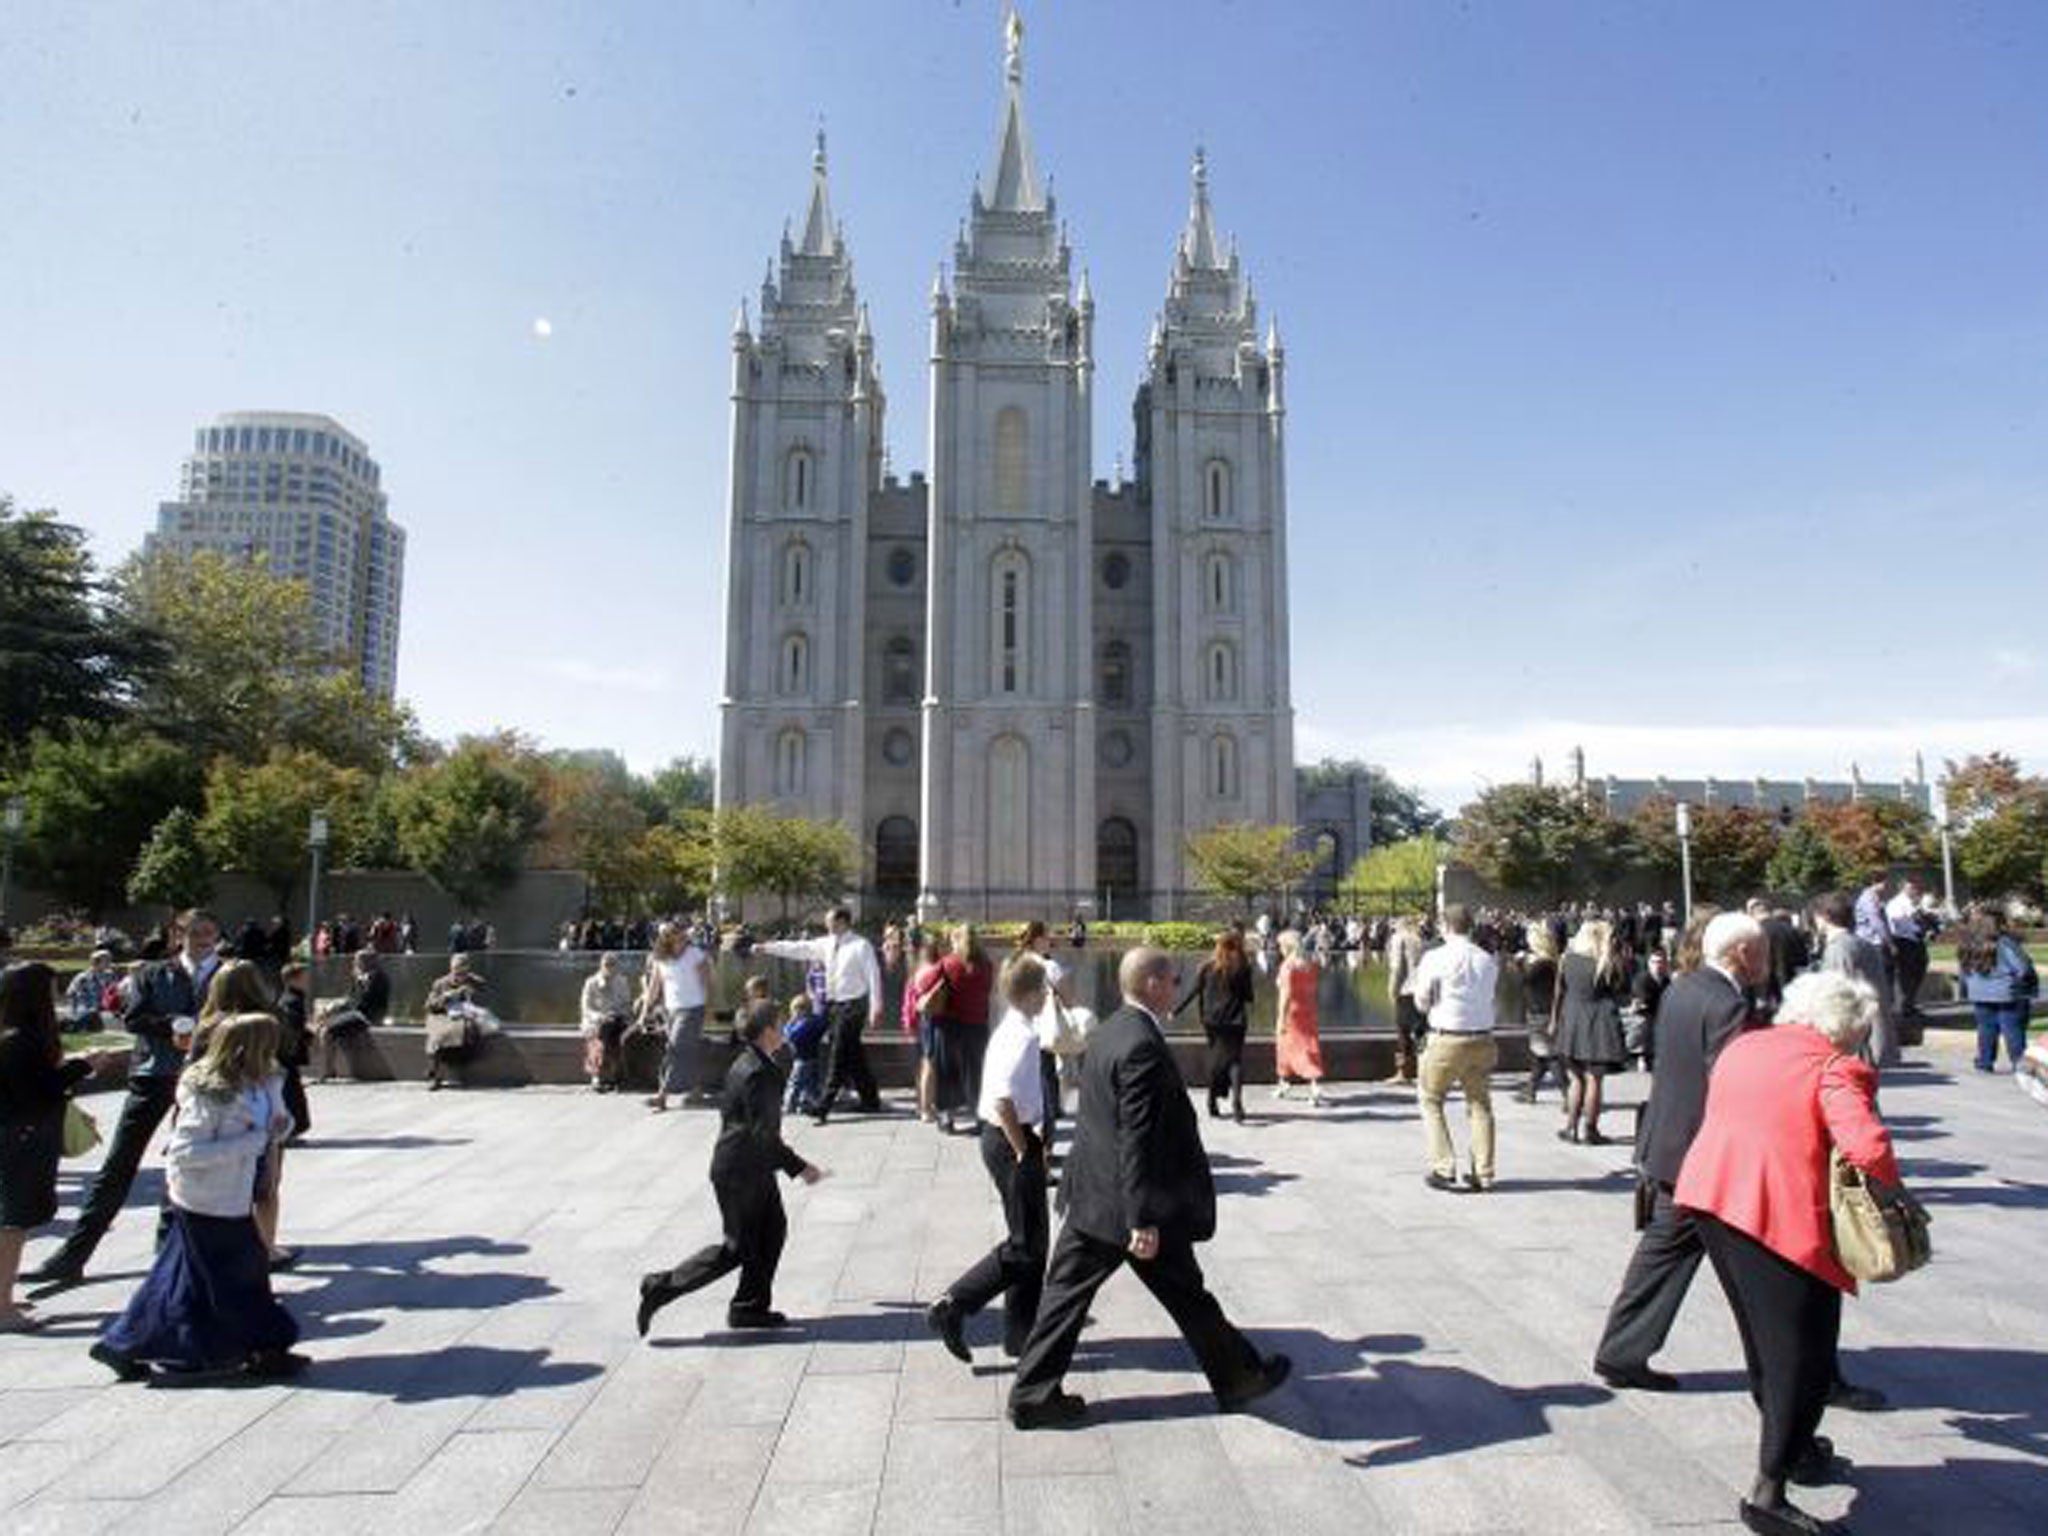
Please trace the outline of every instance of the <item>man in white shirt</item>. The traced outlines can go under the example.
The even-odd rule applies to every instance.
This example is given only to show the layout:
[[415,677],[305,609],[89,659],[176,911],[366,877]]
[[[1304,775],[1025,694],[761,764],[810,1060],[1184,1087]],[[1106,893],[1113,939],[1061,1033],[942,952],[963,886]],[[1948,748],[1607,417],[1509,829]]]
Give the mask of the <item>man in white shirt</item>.
[[1922,889],[1917,879],[1907,877],[1899,890],[1885,905],[1884,916],[1891,943],[1896,986],[1897,1015],[1903,1020],[1914,1020],[1919,1014],[1918,997],[1929,966],[1929,957],[1921,911]]
[[951,1285],[927,1310],[927,1321],[957,1360],[972,1363],[964,1337],[964,1323],[1001,1294],[1004,1298],[1004,1350],[1012,1359],[1021,1353],[1037,1315],[1049,1248],[1046,1143],[1036,1130],[1044,1112],[1037,1017],[1051,1009],[1047,964],[1027,949],[1006,965],[1001,982],[1006,1011],[989,1041],[983,1063],[978,1111],[982,1158],[998,1194],[1006,1222],[1006,1238]]
[[1444,910],[1445,943],[1423,954],[1408,984],[1417,1006],[1428,1015],[1429,1033],[1419,1067],[1419,1097],[1427,1139],[1429,1168],[1424,1181],[1432,1188],[1454,1192],[1458,1189],[1456,1151],[1443,1107],[1453,1085],[1464,1091],[1471,1137],[1471,1167],[1465,1183],[1477,1193],[1491,1188],[1495,1174],[1495,1129],[1490,1097],[1490,1075],[1498,1059],[1494,1038],[1497,961],[1471,940],[1472,914],[1463,903],[1451,903]]
[[824,1126],[842,1088],[852,1087],[864,1112],[877,1112],[880,1107],[879,1090],[866,1057],[862,1035],[868,1025],[881,1026],[884,993],[879,963],[871,943],[853,930],[851,909],[837,906],[827,917],[828,933],[817,939],[763,942],[759,952],[780,958],[821,963],[826,969],[830,1038],[826,1047],[829,1063],[824,1091],[812,1122]]

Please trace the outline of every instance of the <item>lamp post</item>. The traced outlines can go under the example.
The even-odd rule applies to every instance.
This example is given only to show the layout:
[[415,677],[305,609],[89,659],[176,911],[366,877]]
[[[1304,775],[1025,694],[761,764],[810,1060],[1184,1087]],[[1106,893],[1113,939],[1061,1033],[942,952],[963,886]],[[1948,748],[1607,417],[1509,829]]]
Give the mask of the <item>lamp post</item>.
[[1691,830],[1690,804],[1680,800],[1675,807],[1675,823],[1681,859],[1683,922],[1690,924],[1693,908],[1693,889],[1690,844]]
[[1953,860],[1952,824],[1945,786],[1937,786],[1934,793],[1934,816],[1939,834],[1941,852],[1944,893],[1943,916],[1952,921],[1956,914]]
[[319,918],[320,883],[323,857],[329,841],[329,823],[325,811],[316,810],[311,814],[307,844],[310,854],[310,871],[306,933],[307,953],[309,961],[317,954],[316,936]]
[[4,817],[0,817],[0,827],[4,827],[4,840],[0,840],[0,926],[4,926],[6,921],[15,845],[24,822],[24,804],[20,796],[12,796],[5,802]]

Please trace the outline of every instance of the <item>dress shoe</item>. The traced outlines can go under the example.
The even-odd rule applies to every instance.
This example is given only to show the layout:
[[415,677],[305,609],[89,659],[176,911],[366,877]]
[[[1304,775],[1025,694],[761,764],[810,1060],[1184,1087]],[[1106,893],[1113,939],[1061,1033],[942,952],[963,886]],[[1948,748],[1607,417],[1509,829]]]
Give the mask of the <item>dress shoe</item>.
[[1576,1144],[1581,1140],[1580,1133],[1575,1125],[1566,1125],[1556,1132],[1557,1139],[1564,1142]]
[[1610,1144],[1610,1138],[1596,1128],[1588,1127],[1583,1133],[1581,1139],[1584,1145],[1602,1146]]
[[1740,1518],[1747,1529],[1765,1536],[1847,1536],[1846,1528],[1833,1522],[1824,1522],[1785,1501],[1771,1506],[1755,1505],[1745,1498],[1739,1505]]
[[1674,1392],[1680,1390],[1682,1383],[1674,1376],[1654,1369],[1647,1365],[1615,1365],[1595,1361],[1595,1373],[1608,1386],[1622,1390],[1637,1390],[1653,1392]]
[[102,1340],[91,1345],[88,1351],[90,1358],[107,1367],[123,1382],[139,1382],[149,1379],[151,1372],[148,1365],[132,1356],[114,1348]]
[[1889,1401],[1885,1394],[1877,1389],[1854,1385],[1838,1379],[1831,1389],[1828,1401],[1829,1406],[1849,1411],[1867,1413],[1885,1411],[1889,1406]]
[[787,1316],[779,1311],[763,1308],[729,1309],[726,1320],[728,1328],[734,1330],[772,1330],[785,1328],[789,1325]]
[[939,1338],[949,1353],[962,1363],[972,1364],[971,1352],[964,1338],[964,1318],[958,1305],[947,1293],[935,1301],[927,1308],[926,1319],[929,1327]]
[[1021,1431],[1074,1426],[1086,1418],[1087,1412],[1086,1402],[1075,1394],[1058,1392],[1043,1402],[1013,1402],[1008,1406],[1007,1415],[1012,1425]]
[[1250,1380],[1227,1394],[1218,1394],[1219,1407],[1224,1413],[1238,1412],[1275,1390],[1288,1379],[1292,1368],[1291,1357],[1277,1353],[1263,1358],[1257,1371]]
[[1470,1192],[1483,1193],[1490,1191],[1494,1182],[1490,1179],[1483,1179],[1474,1171],[1468,1171],[1464,1177],[1465,1188]]
[[651,1274],[643,1277],[640,1283],[640,1296],[636,1314],[636,1329],[639,1336],[644,1338],[648,1334],[651,1323],[657,1312],[674,1298],[665,1275]]
[[251,1356],[244,1366],[245,1374],[254,1378],[270,1380],[294,1377],[304,1372],[312,1363],[309,1357],[286,1349],[263,1350]]
[[1432,1171],[1424,1175],[1424,1184],[1431,1189],[1454,1193],[1460,1192],[1460,1186],[1457,1180],[1453,1177]]
[[1823,1487],[1845,1482],[1851,1466],[1846,1459],[1836,1454],[1833,1442],[1826,1437],[1817,1435],[1804,1454],[1797,1459],[1786,1474],[1786,1480],[1801,1487]]

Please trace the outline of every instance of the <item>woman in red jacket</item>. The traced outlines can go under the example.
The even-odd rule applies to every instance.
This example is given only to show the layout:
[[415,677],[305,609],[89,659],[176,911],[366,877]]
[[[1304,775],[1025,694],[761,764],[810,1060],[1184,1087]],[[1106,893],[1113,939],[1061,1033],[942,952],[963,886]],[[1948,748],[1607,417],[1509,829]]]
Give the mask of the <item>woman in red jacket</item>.
[[1785,1483],[1833,1481],[1838,1470],[1831,1444],[1816,1434],[1835,1377],[1842,1295],[1857,1288],[1834,1254],[1827,1193],[1831,1147],[1873,1179],[1895,1184],[1900,1178],[1890,1139],[1875,1110],[1876,1074],[1853,1054],[1878,1017],[1879,1001],[1870,985],[1836,974],[1809,974],[1788,985],[1772,1026],[1739,1036],[1724,1049],[1713,1070],[1702,1125],[1683,1166],[1673,1198],[1691,1212],[1738,1323],[1753,1397],[1763,1414],[1758,1477],[1739,1514],[1750,1531],[1803,1534],[1829,1529],[1788,1502]]

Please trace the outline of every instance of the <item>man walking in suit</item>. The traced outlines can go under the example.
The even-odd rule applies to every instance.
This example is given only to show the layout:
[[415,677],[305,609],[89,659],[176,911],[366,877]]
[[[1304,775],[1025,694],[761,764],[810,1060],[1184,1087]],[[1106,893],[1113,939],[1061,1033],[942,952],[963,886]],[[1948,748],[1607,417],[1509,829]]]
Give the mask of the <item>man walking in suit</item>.
[[783,1142],[780,1131],[785,1074],[775,1058],[783,1043],[776,1010],[771,1005],[754,1009],[742,1024],[744,1047],[730,1068],[721,1098],[721,1129],[714,1148],[710,1174],[724,1229],[722,1241],[698,1252],[673,1269],[642,1276],[636,1328],[644,1338],[656,1313],[668,1303],[739,1268],[740,1280],[727,1312],[727,1325],[734,1329],[770,1329],[785,1326],[786,1318],[771,1307],[773,1281],[788,1228],[775,1178],[778,1172],[814,1185],[826,1175]]
[[1215,1191],[1196,1118],[1161,1028],[1176,999],[1173,960],[1162,950],[1143,946],[1126,954],[1118,971],[1124,1006],[1092,1032],[1084,1062],[1074,1138],[1063,1178],[1068,1214],[1053,1252],[1038,1313],[1009,1396],[1009,1418],[1021,1430],[1072,1424],[1085,1415],[1085,1403],[1060,1389],[1094,1294],[1126,1261],[1171,1316],[1197,1358],[1223,1411],[1241,1409],[1282,1384],[1292,1367],[1286,1355],[1261,1356],[1227,1319],[1205,1285],[1193,1248],[1215,1232]]
[[1739,1033],[1761,1025],[1747,994],[1769,980],[1769,939],[1758,921],[1744,914],[1724,913],[1709,921],[1702,938],[1704,960],[1699,970],[1676,977],[1663,996],[1655,1024],[1655,1077],[1637,1137],[1639,1175],[1655,1183],[1653,1207],[1610,1313],[1593,1362],[1596,1374],[1611,1386],[1656,1391],[1677,1390],[1678,1379],[1651,1367],[1648,1360],[1664,1345],[1704,1251],[1692,1216],[1674,1203],[1672,1192],[1687,1153],[1703,1119],[1709,1074],[1720,1052]]

